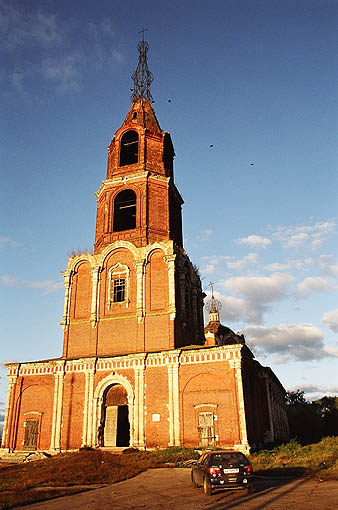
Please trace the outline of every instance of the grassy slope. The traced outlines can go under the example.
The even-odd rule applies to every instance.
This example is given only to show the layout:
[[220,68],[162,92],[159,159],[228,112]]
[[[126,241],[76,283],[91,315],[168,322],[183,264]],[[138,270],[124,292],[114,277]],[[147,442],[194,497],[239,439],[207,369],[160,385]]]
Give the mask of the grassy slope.
[[[23,504],[77,492],[84,489],[75,486],[88,486],[94,484],[108,484],[130,478],[149,468],[159,467],[165,463],[170,462],[179,467],[185,460],[199,457],[198,453],[190,449],[171,448],[152,452],[139,452],[126,455],[115,455],[108,452],[98,451],[81,451],[77,453],[65,453],[44,460],[23,464],[6,466],[0,472],[0,509],[9,508]],[[319,443],[302,447],[297,442],[291,442],[269,451],[263,451],[250,457],[256,473],[265,474],[318,476],[322,479],[338,479],[338,438],[326,438]]]
[[318,443],[302,446],[298,443],[293,441],[269,451],[265,450],[251,456],[250,458],[256,473],[281,475],[300,476],[315,476],[324,480],[334,479],[338,479],[338,437],[327,437]]

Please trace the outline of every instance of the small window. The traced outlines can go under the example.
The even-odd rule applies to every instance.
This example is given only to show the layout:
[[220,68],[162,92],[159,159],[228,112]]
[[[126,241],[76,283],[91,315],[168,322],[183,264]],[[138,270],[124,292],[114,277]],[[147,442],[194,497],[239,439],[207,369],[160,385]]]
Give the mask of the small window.
[[132,190],[128,189],[120,192],[116,197],[114,203],[114,212],[113,231],[116,232],[133,229],[136,227],[136,193]]
[[129,305],[129,286],[130,272],[129,267],[125,265],[118,262],[109,270],[108,275],[108,286],[107,301],[107,305],[108,311],[116,304],[124,304],[127,308]]
[[138,162],[138,132],[131,130],[133,131],[128,131],[123,135],[121,139],[120,158],[120,166],[130,165]]
[[125,290],[126,282],[125,278],[118,278],[113,280],[113,302],[116,303],[124,302],[125,300]]

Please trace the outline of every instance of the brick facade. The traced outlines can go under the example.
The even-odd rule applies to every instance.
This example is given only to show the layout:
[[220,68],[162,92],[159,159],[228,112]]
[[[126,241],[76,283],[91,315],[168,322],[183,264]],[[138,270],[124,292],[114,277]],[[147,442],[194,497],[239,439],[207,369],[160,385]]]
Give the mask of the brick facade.
[[9,450],[73,450],[86,445],[96,447],[134,446],[144,448],[175,446],[209,447],[216,446],[235,447],[247,452],[251,445],[288,438],[287,424],[283,400],[285,391],[271,370],[260,365],[246,345],[243,337],[220,325],[217,317],[212,316],[204,335],[203,322],[203,294],[199,276],[183,248],[181,210],[183,201],[173,181],[173,164],[174,150],[169,134],[161,130],[151,104],[143,98],[134,102],[108,148],[107,176],[97,193],[97,216],[94,253],[82,253],[68,259],[67,269],[63,272],[65,283],[65,305],[61,324],[64,331],[62,358],[31,363],[7,364],[10,382],[2,445]]

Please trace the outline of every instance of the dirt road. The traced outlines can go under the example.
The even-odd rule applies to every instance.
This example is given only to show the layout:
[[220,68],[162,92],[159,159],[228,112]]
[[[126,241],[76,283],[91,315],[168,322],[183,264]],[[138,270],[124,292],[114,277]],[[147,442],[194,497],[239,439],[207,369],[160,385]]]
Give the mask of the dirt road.
[[147,471],[132,479],[72,496],[64,497],[21,507],[24,510],[69,510],[73,509],[88,510],[143,510],[147,509],[172,510],[226,510],[230,509],[239,510],[325,510],[338,508],[338,482],[324,482],[301,479],[295,480],[288,480],[257,478],[256,483],[257,491],[252,495],[247,496],[245,491],[225,491],[216,493],[209,497],[204,496],[202,489],[194,489],[190,481],[190,469],[177,469],[163,468]]

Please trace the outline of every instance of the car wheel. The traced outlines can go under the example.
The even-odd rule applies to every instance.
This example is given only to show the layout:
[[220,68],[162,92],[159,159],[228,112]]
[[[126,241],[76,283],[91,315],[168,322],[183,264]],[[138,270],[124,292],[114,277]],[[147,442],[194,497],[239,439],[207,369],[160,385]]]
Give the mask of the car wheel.
[[255,490],[255,487],[253,486],[251,486],[247,488],[247,492],[248,496],[249,494],[253,494]]
[[195,488],[199,487],[198,486],[198,485],[195,480],[193,473],[192,471],[191,476],[191,480],[194,487]]
[[209,484],[208,483],[206,478],[204,478],[203,483],[204,494],[207,496],[211,496],[212,492],[212,490]]

